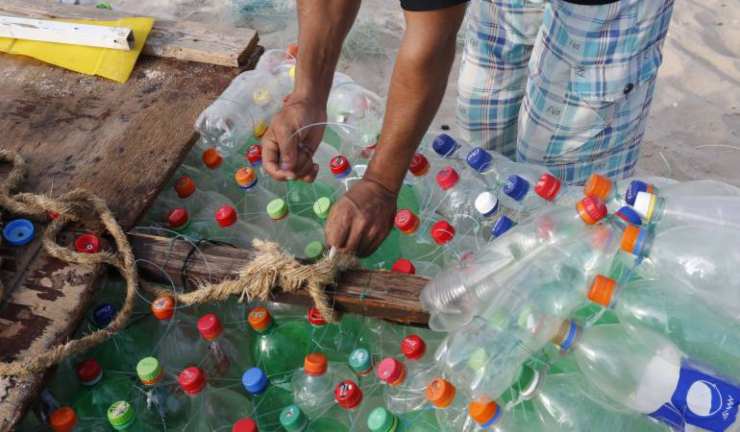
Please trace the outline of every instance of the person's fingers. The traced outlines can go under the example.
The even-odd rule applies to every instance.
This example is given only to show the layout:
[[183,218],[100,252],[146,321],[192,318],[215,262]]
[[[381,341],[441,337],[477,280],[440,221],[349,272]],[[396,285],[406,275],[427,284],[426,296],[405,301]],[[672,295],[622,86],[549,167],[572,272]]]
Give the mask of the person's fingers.
[[345,209],[344,203],[340,201],[332,209],[325,225],[325,235],[327,245],[341,250],[345,249],[346,241],[349,234],[349,226],[351,219]]
[[286,180],[286,176],[279,168],[279,146],[272,129],[268,129],[261,141],[262,149],[262,162],[266,172],[274,179],[282,181]]
[[357,249],[357,255],[361,257],[365,257],[371,255],[377,248],[382,241],[382,237],[380,231],[376,225],[372,225],[369,229],[366,229],[364,234]]
[[314,163],[313,164],[312,169],[306,174],[301,177],[298,179],[306,183],[311,183],[315,180],[319,170],[319,165]]
[[298,179],[310,176],[314,170],[314,164],[313,160],[312,155],[309,150],[300,144],[298,154],[298,160],[294,169],[293,172]]
[[302,141],[304,146],[310,151],[312,155],[313,155],[323,139],[325,128],[323,125],[319,126],[311,127],[305,134]]
[[274,132],[279,149],[279,169],[290,181],[296,177],[294,170],[298,161],[298,149],[299,135],[294,133],[295,128],[287,126],[286,123],[275,123]]
[[343,251],[349,253],[354,253],[358,254],[362,252],[360,249],[365,239],[367,225],[365,217],[359,214],[355,214],[349,228],[349,233]]

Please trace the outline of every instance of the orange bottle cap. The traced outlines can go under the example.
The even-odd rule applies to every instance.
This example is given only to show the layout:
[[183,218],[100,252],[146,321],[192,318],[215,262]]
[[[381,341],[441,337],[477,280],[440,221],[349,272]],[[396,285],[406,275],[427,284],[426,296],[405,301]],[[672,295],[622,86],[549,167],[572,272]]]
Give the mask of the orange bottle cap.
[[624,230],[621,241],[620,246],[622,250],[628,253],[632,254],[635,249],[636,244],[641,232],[640,228],[634,225],[628,225]]
[[588,298],[593,302],[605,307],[609,307],[616,287],[616,281],[600,274],[595,276],[592,285],[588,294]]
[[425,395],[428,401],[430,401],[436,408],[446,408],[452,404],[456,394],[456,390],[455,386],[445,379],[437,378],[432,381],[427,387],[425,391]]
[[242,167],[237,170],[234,175],[235,180],[238,186],[243,189],[248,189],[255,185],[257,181],[257,175],[254,169],[250,167]]
[[77,423],[77,419],[76,414],[73,408],[65,406],[52,411],[49,418],[49,424],[54,432],[71,432]]
[[210,169],[214,169],[218,168],[221,164],[223,160],[222,156],[220,154],[217,150],[213,148],[209,148],[203,152],[202,156],[202,160],[205,165]]
[[479,399],[469,403],[468,408],[468,413],[472,419],[482,426],[487,426],[493,423],[498,414],[498,407],[496,403],[487,399]]
[[287,54],[295,58],[298,54],[299,49],[299,45],[296,43],[289,43],[287,46]]
[[254,308],[249,312],[248,317],[248,322],[252,329],[256,331],[261,332],[267,329],[270,325],[272,321],[271,316],[269,312],[265,307],[260,306]]
[[196,185],[194,181],[191,177],[187,176],[182,176],[177,179],[174,187],[177,194],[179,198],[183,199],[187,198],[193,194],[196,189]]
[[584,196],[594,196],[601,199],[605,201],[608,199],[610,192],[612,188],[612,181],[608,178],[604,176],[597,174],[592,174],[590,178],[587,181],[584,186]]
[[579,215],[586,224],[591,225],[595,224],[606,216],[608,212],[607,208],[603,201],[599,198],[594,196],[587,196],[576,203],[576,209]]
[[151,307],[151,311],[157,320],[167,320],[171,319],[174,313],[175,301],[173,297],[168,295],[164,295],[159,297],[158,297],[152,302]]
[[304,374],[312,376],[321,376],[326,372],[327,368],[327,359],[325,355],[317,352],[313,352],[308,354],[304,359]]

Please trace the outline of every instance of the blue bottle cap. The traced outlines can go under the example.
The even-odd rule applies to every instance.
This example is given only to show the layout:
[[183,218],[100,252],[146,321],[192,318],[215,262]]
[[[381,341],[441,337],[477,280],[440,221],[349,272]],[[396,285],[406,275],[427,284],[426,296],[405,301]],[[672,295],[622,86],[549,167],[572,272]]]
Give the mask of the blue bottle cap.
[[492,156],[489,152],[484,149],[480,147],[476,147],[467,155],[466,160],[469,166],[475,170],[479,172],[483,172],[487,170],[490,165],[492,160]]
[[639,192],[651,192],[647,189],[650,189],[649,185],[645,182],[638,180],[632,180],[629,185],[625,192],[625,202],[631,206],[634,205],[636,197]]
[[437,135],[432,144],[432,148],[439,156],[444,157],[448,157],[455,153],[456,150],[460,147],[458,143],[450,136],[444,133]]
[[630,224],[640,226],[642,222],[642,220],[640,216],[632,207],[628,206],[622,206],[616,213],[615,211],[615,216],[619,217],[622,220]]
[[258,395],[264,392],[269,384],[268,378],[262,369],[257,367],[253,367],[244,372],[242,379],[242,384],[247,392],[253,395]]
[[514,222],[507,216],[503,215],[495,222],[491,229],[491,235],[495,238],[499,237],[502,235],[514,226]]
[[115,306],[111,304],[107,303],[102,303],[93,310],[92,319],[94,325],[99,328],[104,328],[108,326],[110,322],[114,319],[118,312]]
[[505,184],[503,188],[504,193],[513,199],[520,202],[529,191],[529,182],[521,176],[515,175],[510,175],[507,179]]
[[32,241],[35,235],[35,228],[32,222],[26,219],[16,219],[9,222],[4,228],[2,234],[7,243],[13,246],[22,246],[27,244]]

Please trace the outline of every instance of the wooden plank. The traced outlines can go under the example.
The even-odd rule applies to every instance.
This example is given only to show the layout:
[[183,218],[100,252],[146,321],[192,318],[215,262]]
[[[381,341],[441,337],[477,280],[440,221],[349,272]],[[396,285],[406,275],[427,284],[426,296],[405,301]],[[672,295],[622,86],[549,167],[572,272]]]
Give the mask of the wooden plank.
[[[256,31],[246,28],[223,27],[185,21],[156,20],[143,51],[145,55],[234,67],[240,67],[257,47],[258,36]],[[112,20],[136,15],[85,6],[73,6],[58,4],[56,0],[1,0],[0,5],[0,14],[45,19],[83,19]]]
[[[130,228],[147,208],[194,142],[193,123],[199,112],[217,97],[237,73],[237,69],[148,57],[140,60],[128,83],[120,84],[52,67],[25,57],[0,55],[0,129],[4,133],[0,145],[20,152],[29,163],[29,177],[20,190],[55,195],[79,186],[90,189],[106,200],[124,228]],[[8,292],[0,305],[0,360],[8,361],[33,355],[69,337],[87,307],[99,269],[61,263],[47,256],[41,249],[38,241],[23,248],[10,250],[6,245],[0,252],[0,256],[7,257],[0,272]],[[24,380],[0,380],[0,431],[11,431],[42,385],[42,376],[37,376]]]
[[[192,245],[186,241],[141,234],[131,234],[130,239],[136,257],[141,260],[139,266],[142,277],[156,282],[168,283],[167,274],[177,285],[192,284],[198,281],[218,282],[224,279],[236,277],[240,268],[253,257],[253,251],[225,246],[199,244],[200,252],[194,253]],[[428,315],[424,312],[418,298],[427,280],[421,277],[384,271],[355,270],[344,273],[335,286],[327,289],[337,309],[346,312],[358,313],[394,321],[405,324],[426,325],[428,321]],[[295,294],[280,293],[273,296],[276,301],[289,303],[310,304],[311,300],[307,293],[302,292]]]
[[71,23],[55,21],[16,17],[0,16],[0,37],[67,44],[105,48],[129,51],[134,47],[134,34],[130,28],[118,27],[110,27],[95,25]]

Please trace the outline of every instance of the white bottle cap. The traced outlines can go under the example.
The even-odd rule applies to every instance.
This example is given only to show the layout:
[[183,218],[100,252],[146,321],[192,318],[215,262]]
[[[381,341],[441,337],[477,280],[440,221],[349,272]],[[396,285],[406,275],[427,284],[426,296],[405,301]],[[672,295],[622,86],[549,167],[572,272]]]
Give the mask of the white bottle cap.
[[487,191],[481,193],[476,197],[474,205],[476,209],[481,215],[486,216],[490,216],[496,212],[498,207],[498,198],[492,193]]
[[649,221],[651,219],[654,208],[655,202],[655,198],[654,194],[647,192],[641,192],[643,191],[637,193],[634,203],[633,207],[637,213],[645,219],[645,221]]

